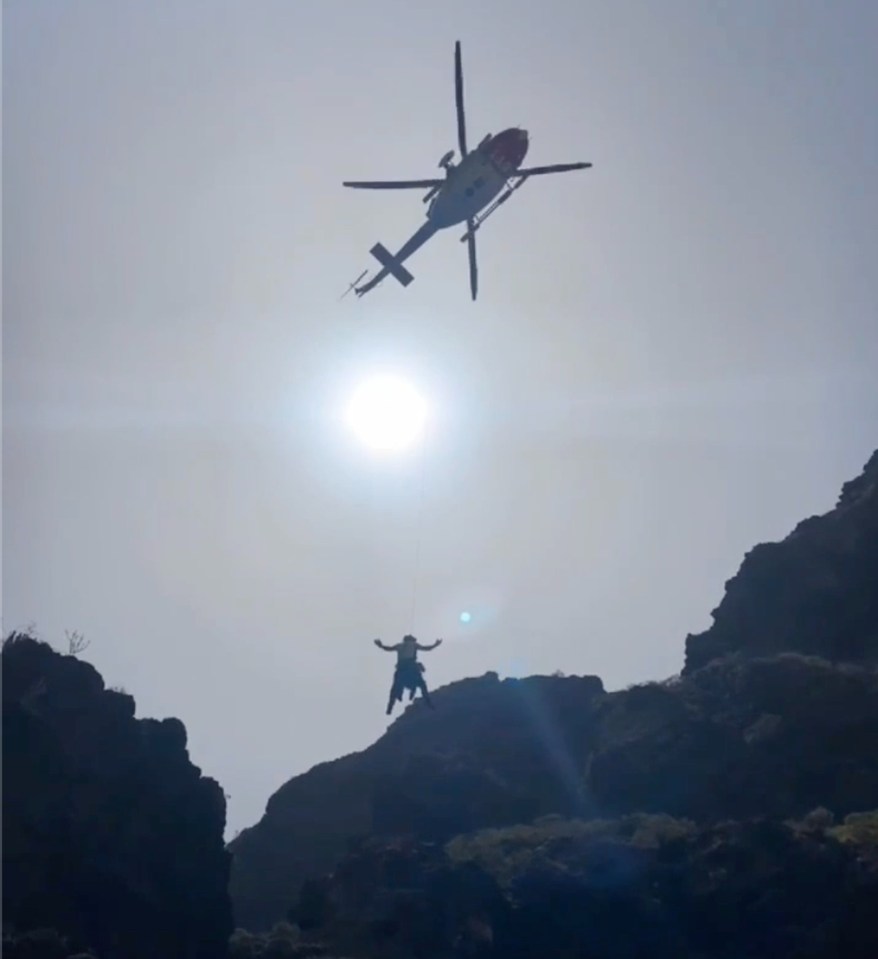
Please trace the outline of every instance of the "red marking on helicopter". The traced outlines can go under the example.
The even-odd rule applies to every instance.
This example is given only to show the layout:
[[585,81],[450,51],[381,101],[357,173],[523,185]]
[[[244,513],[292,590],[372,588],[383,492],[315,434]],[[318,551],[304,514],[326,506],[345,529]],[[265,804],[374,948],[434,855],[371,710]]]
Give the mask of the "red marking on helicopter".
[[509,176],[521,165],[528,150],[529,144],[527,131],[519,128],[509,128],[496,135],[486,145],[488,154],[500,173]]

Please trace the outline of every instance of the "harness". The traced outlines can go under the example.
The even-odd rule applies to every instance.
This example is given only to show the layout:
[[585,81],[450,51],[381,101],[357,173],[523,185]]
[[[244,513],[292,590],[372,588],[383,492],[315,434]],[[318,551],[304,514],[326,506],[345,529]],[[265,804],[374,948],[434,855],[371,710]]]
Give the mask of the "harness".
[[396,677],[405,684],[409,682],[413,684],[418,682],[419,674],[425,671],[424,664],[414,659],[398,661],[395,669]]

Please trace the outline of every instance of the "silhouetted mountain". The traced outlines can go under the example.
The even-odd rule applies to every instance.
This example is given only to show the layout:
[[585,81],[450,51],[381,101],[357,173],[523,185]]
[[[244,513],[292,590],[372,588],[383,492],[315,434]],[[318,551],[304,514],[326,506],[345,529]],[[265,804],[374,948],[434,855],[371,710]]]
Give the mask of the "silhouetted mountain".
[[221,788],[189,761],[185,728],[178,719],[135,720],[135,703],[130,695],[105,689],[102,678],[92,666],[24,635],[12,634],[2,648],[3,732],[3,926],[18,943],[4,943],[4,955],[51,956],[92,947],[102,959],[216,959],[225,955],[232,924],[228,892],[229,854],[224,847],[225,801]]
[[[731,910],[744,891],[730,871],[736,857],[773,856],[776,875],[798,875],[800,857],[818,856],[808,841],[778,825],[721,824],[723,820],[800,817],[821,805],[840,817],[878,807],[878,683],[873,666],[878,657],[878,453],[859,479],[847,484],[834,511],[801,524],[782,544],[754,549],[729,587],[711,632],[689,639],[687,668],[680,678],[607,694],[596,677],[538,677],[502,681],[494,674],[453,684],[434,692],[435,713],[415,702],[370,749],[319,766],[289,781],[271,798],[261,821],[234,840],[231,888],[237,924],[260,931],[283,917],[303,886],[315,910],[345,870],[353,869],[367,847],[379,858],[400,843],[444,862],[442,844],[485,827],[512,827],[551,813],[586,820],[649,813],[686,817],[698,825],[675,854],[675,879],[663,888],[660,910],[695,907],[698,882],[716,890],[717,908]],[[856,859],[829,837],[827,882],[853,882]],[[716,843],[730,850],[723,881],[698,872]],[[753,923],[781,921],[787,900],[753,913]],[[841,913],[832,905],[810,913],[815,922],[841,923]],[[693,955],[727,955],[685,933]],[[350,955],[371,953],[341,938],[334,926],[332,943]],[[405,884],[426,882],[425,874],[409,862]],[[646,946],[631,941],[629,951],[595,951],[595,955],[633,955]],[[574,883],[577,909],[591,908],[579,901],[588,885]],[[584,862],[564,865],[571,873],[592,868]],[[642,884],[622,896],[648,896]],[[502,909],[519,908],[504,894]],[[515,861],[515,842],[506,851]],[[413,948],[411,955],[435,955]]]

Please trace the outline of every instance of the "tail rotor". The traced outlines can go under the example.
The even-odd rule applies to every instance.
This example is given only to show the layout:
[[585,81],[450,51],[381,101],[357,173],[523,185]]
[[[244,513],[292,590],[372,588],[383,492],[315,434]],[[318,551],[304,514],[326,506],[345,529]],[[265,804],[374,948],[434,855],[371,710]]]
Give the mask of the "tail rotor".
[[355,290],[357,284],[365,277],[368,272],[368,269],[366,269],[352,282],[350,284],[345,292],[341,295],[340,300],[345,298],[351,291]]

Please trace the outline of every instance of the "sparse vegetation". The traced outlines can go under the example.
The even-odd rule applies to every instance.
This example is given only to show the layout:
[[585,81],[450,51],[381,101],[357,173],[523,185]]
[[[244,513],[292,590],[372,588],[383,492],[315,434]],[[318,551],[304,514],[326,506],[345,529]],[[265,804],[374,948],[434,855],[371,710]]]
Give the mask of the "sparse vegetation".
[[446,844],[446,853],[451,861],[457,863],[472,862],[484,869],[502,886],[507,886],[520,874],[535,867],[559,865],[563,855],[575,847],[577,856],[583,859],[588,858],[588,844],[606,840],[614,840],[641,848],[657,848],[692,835],[695,830],[694,822],[665,815],[636,814],[613,820],[598,819],[594,820],[569,819],[553,816],[542,817],[531,824],[484,830],[456,837]]
[[878,847],[878,809],[867,812],[852,813],[846,816],[842,824],[830,829],[829,833],[840,842],[849,844]]
[[300,932],[297,926],[287,922],[279,922],[266,934],[255,934],[240,928],[236,929],[229,941],[229,959],[295,959],[308,955],[309,949],[299,946]]
[[831,829],[835,823],[835,817],[833,812],[821,806],[814,809],[799,820],[787,820],[786,824],[792,829],[797,832],[825,832]]

